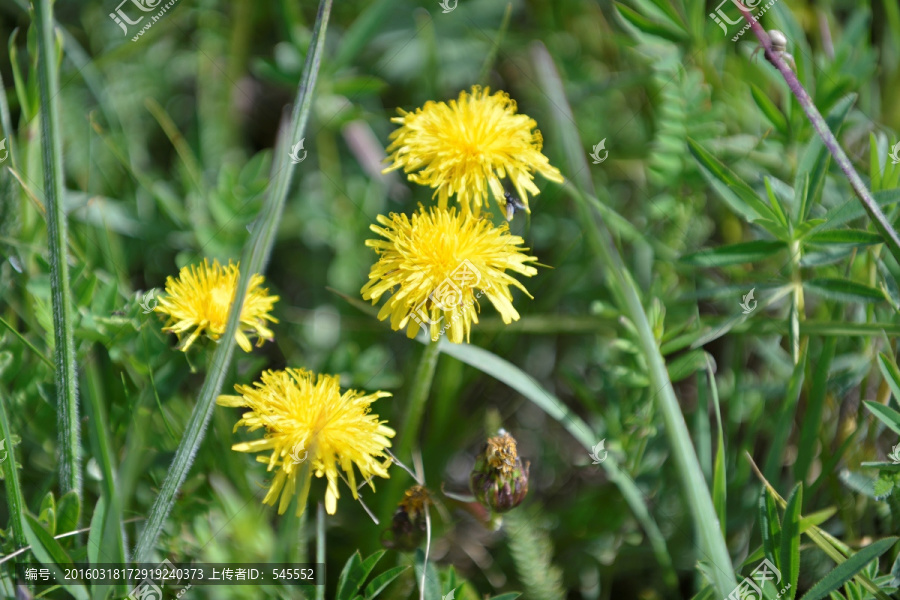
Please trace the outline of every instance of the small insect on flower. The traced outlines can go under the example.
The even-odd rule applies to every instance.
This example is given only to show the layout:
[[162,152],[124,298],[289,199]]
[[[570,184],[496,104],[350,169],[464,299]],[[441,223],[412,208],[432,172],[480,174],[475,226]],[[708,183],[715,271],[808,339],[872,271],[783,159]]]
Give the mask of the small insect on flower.
[[478,458],[470,476],[470,486],[473,493],[480,502],[498,513],[506,512],[519,505],[527,494],[530,462],[523,463],[518,454],[516,440],[502,428],[496,436],[489,438]]
[[[215,259],[211,267],[205,258],[199,267],[193,265],[182,268],[177,278],[167,277],[165,295],[158,297],[158,304],[151,309],[170,317],[162,331],[174,332],[180,340],[185,333],[193,329],[189,337],[181,343],[180,349],[185,352],[202,333],[217,342],[225,331],[229,312],[235,295],[239,278],[239,267],[231,262],[224,268]],[[268,295],[268,290],[260,287],[265,280],[261,275],[255,274],[251,278],[245,297],[235,340],[246,353],[253,349],[247,333],[255,334],[258,339],[257,346],[261,346],[265,340],[272,340],[274,335],[267,325],[267,321],[277,323],[277,319],[269,314],[279,297]]]
[[[385,453],[395,432],[369,410],[375,400],[392,395],[381,391],[366,395],[355,390],[340,391],[339,376],[315,374],[303,369],[288,369],[284,371],[266,371],[253,386],[235,385],[238,396],[219,396],[217,403],[222,406],[249,408],[233,428],[246,427],[251,431],[265,427],[266,437],[254,441],[235,444],[232,449],[239,452],[272,452],[268,458],[260,456],[256,459],[268,465],[268,471],[277,471],[263,502],[273,506],[280,497],[278,512],[283,515],[299,486],[298,515],[305,510],[312,476],[327,478],[325,504],[328,514],[334,514],[339,496],[338,481],[343,470],[354,499],[358,498],[354,464],[374,492],[373,476],[389,478],[387,468],[392,460]],[[301,462],[296,460],[298,448],[303,448]]]
[[525,211],[526,207],[517,196],[507,190],[504,195],[505,205],[506,220],[511,221],[517,211]]
[[381,537],[381,542],[386,548],[401,551],[413,551],[420,545],[425,536],[426,530],[426,521],[425,508],[434,504],[428,489],[420,485],[414,485],[405,492],[392,518],[391,528],[384,531]]
[[543,141],[535,121],[526,115],[517,113],[516,102],[504,92],[490,93],[490,89],[473,86],[470,93],[462,90],[457,99],[448,103],[430,101],[413,112],[398,111],[401,116],[391,119],[402,126],[390,135],[392,142],[387,149],[392,165],[384,171],[403,169],[410,181],[433,188],[442,208],[446,208],[449,197],[455,195],[463,212],[479,212],[489,193],[502,208],[504,192],[501,180],[508,178],[528,212],[528,194],[537,195],[540,191],[533,181],[535,171],[550,181],[562,183],[564,178],[541,151]]
[[506,222],[496,228],[489,220],[476,217],[471,213],[461,214],[455,209],[433,207],[428,211],[422,208],[410,218],[401,214],[377,217],[382,227],[372,224],[371,229],[385,239],[369,240],[365,243],[380,255],[370,271],[369,280],[361,290],[362,298],[376,303],[385,293],[392,293],[378,314],[380,321],[390,317],[393,330],[407,329],[407,335],[413,339],[421,326],[436,340],[445,332],[452,343],[468,341],[472,323],[478,323],[479,299],[485,295],[507,324],[520,318],[513,305],[510,286],[515,286],[527,294],[527,289],[506,271],[532,276],[537,273],[536,268],[528,264],[538,259],[525,253],[528,249],[520,246],[524,241],[521,237],[510,235]]

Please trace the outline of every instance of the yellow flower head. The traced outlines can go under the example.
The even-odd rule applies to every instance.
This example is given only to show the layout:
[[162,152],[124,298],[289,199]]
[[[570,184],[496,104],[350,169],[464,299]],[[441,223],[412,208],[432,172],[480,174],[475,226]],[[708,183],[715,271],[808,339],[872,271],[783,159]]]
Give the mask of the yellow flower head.
[[[185,353],[197,337],[204,333],[212,340],[217,341],[225,331],[229,312],[237,287],[239,276],[238,266],[230,263],[224,268],[214,259],[212,266],[205,259],[200,267],[191,266],[182,268],[177,279],[168,276],[166,283],[166,295],[160,297],[155,311],[170,316],[163,330],[174,332],[181,341],[183,333],[194,330],[180,347]],[[265,321],[278,322],[269,312],[279,297],[267,295],[268,289],[259,288],[265,279],[256,273],[251,279],[245,298],[240,323],[234,339],[245,352],[250,352],[252,348],[247,332],[257,335],[259,347],[266,339],[271,340],[274,335]]]
[[[235,426],[235,432],[241,425],[252,431],[265,427],[267,433],[263,439],[233,445],[231,449],[241,452],[273,451],[269,457],[259,456],[256,460],[267,463],[269,471],[278,469],[263,503],[274,505],[280,495],[279,514],[283,514],[299,486],[298,516],[305,510],[312,475],[328,478],[325,503],[328,514],[335,514],[338,491],[339,466],[345,473],[353,498],[358,498],[354,464],[374,491],[374,485],[369,478],[376,476],[388,478],[387,468],[391,461],[384,452],[396,432],[370,412],[370,406],[376,399],[392,395],[381,391],[366,395],[351,389],[341,394],[338,376],[317,375],[303,369],[288,369],[284,371],[266,371],[253,386],[235,385],[238,396],[219,396],[217,403],[222,406],[245,407],[250,409]],[[377,458],[387,458],[382,464]]]
[[536,195],[540,192],[533,181],[533,170],[552,181],[562,183],[563,177],[541,152],[542,138],[535,121],[526,115],[516,113],[516,103],[504,91],[489,95],[489,89],[473,86],[471,94],[464,91],[448,103],[430,101],[411,114],[400,109],[401,116],[391,120],[402,125],[390,135],[392,142],[387,150],[393,163],[386,171],[403,168],[411,181],[434,188],[441,207],[446,207],[449,196],[456,194],[463,211],[478,213],[487,196],[488,189],[502,208],[506,202],[501,180],[508,177],[528,211],[528,194]]
[[470,213],[460,214],[454,209],[432,207],[428,212],[422,207],[410,218],[403,214],[379,215],[378,222],[385,227],[371,225],[371,229],[386,239],[369,240],[365,243],[380,255],[370,271],[369,280],[361,290],[363,299],[376,303],[385,292],[392,291],[391,295],[377,316],[381,321],[390,316],[392,329],[397,330],[407,327],[407,335],[414,338],[420,326],[425,326],[434,341],[445,332],[453,343],[468,341],[472,322],[478,323],[478,299],[485,295],[507,324],[520,318],[512,303],[511,285],[529,293],[507,270],[531,277],[538,271],[527,263],[538,260],[524,252],[529,249],[520,247],[524,239],[509,234],[507,223],[495,228],[489,220],[475,217]]

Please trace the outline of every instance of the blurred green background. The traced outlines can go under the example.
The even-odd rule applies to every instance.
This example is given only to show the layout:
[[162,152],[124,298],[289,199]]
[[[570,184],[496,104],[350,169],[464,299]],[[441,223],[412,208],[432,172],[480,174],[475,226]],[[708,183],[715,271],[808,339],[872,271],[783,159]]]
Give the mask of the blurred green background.
[[[898,330],[897,265],[879,246],[825,240],[804,248],[803,262],[775,252],[736,262],[704,261],[701,250],[772,237],[719,194],[687,146],[692,138],[765,198],[766,183],[791,212],[795,181],[815,134],[775,70],[758,55],[750,32],[735,44],[709,17],[713,3],[652,0],[609,2],[530,0],[507,4],[498,0],[463,0],[448,14],[435,2],[344,1],[335,3],[304,150],[265,277],[270,292],[277,294],[275,341],[235,360],[228,385],[251,382],[265,368],[301,367],[341,375],[343,387],[393,392],[373,409],[399,429],[421,347],[353,303],[376,255],[363,245],[377,216],[431,204],[430,190],[379,172],[396,111],[450,98],[477,83],[504,90],[539,124],[550,160],[569,180],[590,178],[602,203],[623,218],[609,220],[646,303],[711,488],[717,431],[703,348],[714,359],[724,430],[727,482],[726,539],[737,566],[759,545],[757,502],[761,485],[745,456],[748,452],[785,498],[796,481],[807,483],[803,514],[836,508],[822,527],[852,547],[897,530],[895,503],[872,489],[877,474],[859,463],[882,460],[897,438],[864,409],[862,400],[886,402],[890,392],[875,362],[879,351],[892,355]],[[62,52],[60,90],[80,394],[98,396],[106,411],[129,545],[158,492],[191,411],[213,346],[205,342],[185,356],[139,306],[144,293],[203,257],[237,260],[265,195],[279,120],[295,95],[317,8],[312,1],[182,0],[134,43],[111,19],[115,0],[56,3]],[[444,355],[440,360],[420,439],[426,481],[433,490],[466,491],[469,470],[493,422],[512,432],[531,467],[530,496],[495,532],[444,497],[449,519],[435,517],[431,556],[445,581],[451,575],[469,582],[455,597],[472,599],[514,590],[529,598],[690,598],[705,588],[699,554],[643,360],[610,295],[571,195],[537,177],[542,193],[509,225],[546,267],[524,283],[534,298],[514,294],[521,321],[505,327],[488,304],[470,342],[514,363],[586,421],[638,487],[665,540],[678,581],[673,587],[622,495],[576,440],[534,404],[491,376]],[[2,131],[16,160],[0,164],[0,315],[13,328],[0,327],[0,391],[19,442],[15,449],[26,504],[37,515],[57,491],[54,372],[46,362],[53,344],[33,30],[23,0],[0,3],[0,66],[11,129]],[[895,2],[782,0],[763,17],[764,26],[785,31],[801,78],[823,114],[841,114],[839,139],[874,191],[895,189],[897,177],[872,178],[872,167],[892,173],[887,151],[900,127],[900,9]],[[175,561],[311,561],[312,523],[261,505],[266,468],[229,447],[249,436],[231,432],[239,411],[219,407],[160,541],[158,556]],[[343,487],[337,515],[328,519],[328,597],[332,597],[340,569],[355,551],[372,554],[410,477],[396,469],[363,499],[382,519],[376,526]],[[822,219],[853,196],[838,169],[820,157],[821,177],[808,218]],[[559,72],[580,140],[568,134],[535,63],[545,49]],[[102,488],[93,439],[85,427],[85,489],[80,526],[86,528]],[[189,589],[190,597],[240,598],[297,597],[297,590],[237,587]],[[804,547],[799,587],[807,589],[832,567],[820,550]],[[788,294],[768,303],[787,281],[813,282],[799,318]],[[574,144],[586,154],[603,139],[610,156],[600,164],[572,162],[565,151]],[[411,569],[383,593],[388,599],[418,597]],[[851,280],[884,294],[879,298],[830,288],[819,280]],[[755,288],[761,310],[740,320],[740,297]],[[411,555],[389,550],[376,570],[413,561]],[[61,540],[76,561],[84,556],[82,535]],[[16,549],[8,531],[2,531],[2,554]],[[690,345],[710,332],[720,332],[700,349]],[[321,498],[325,489],[317,479],[310,497]]]

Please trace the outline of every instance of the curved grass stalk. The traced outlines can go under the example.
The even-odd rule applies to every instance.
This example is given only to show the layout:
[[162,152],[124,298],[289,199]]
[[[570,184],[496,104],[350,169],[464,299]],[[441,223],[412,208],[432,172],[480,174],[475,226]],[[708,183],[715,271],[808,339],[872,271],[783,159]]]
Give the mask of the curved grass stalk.
[[699,539],[698,557],[712,566],[708,571],[717,592],[726,598],[735,586],[734,570],[712,499],[661,352],[643,306],[638,289],[625,264],[602,215],[588,199],[592,185],[584,150],[561,81],[551,58],[545,47],[536,44],[533,51],[539,80],[550,101],[559,137],[564,145],[570,166],[576,173],[576,187],[566,186],[567,191],[572,192],[589,241],[599,256],[609,276],[609,287],[621,309],[633,325],[638,335],[638,343],[646,360],[651,383],[652,398],[661,412],[682,487]]
[[33,5],[38,43],[38,75],[41,110],[41,140],[46,199],[55,351],[55,379],[57,391],[57,414],[60,462],[60,486],[62,494],[74,490],[81,497],[80,438],[77,384],[75,363],[74,328],[66,253],[67,243],[66,217],[63,206],[63,171],[61,129],[59,115],[59,85],[57,69],[57,57],[51,0],[34,0]]
[[149,562],[164,523],[174,504],[176,495],[186,477],[203,438],[215,405],[215,400],[222,388],[234,352],[234,336],[239,323],[241,311],[252,274],[263,272],[275,240],[278,225],[290,186],[295,166],[288,158],[292,141],[302,139],[312,106],[312,95],[324,50],[325,34],[332,4],[332,0],[321,0],[307,57],[293,109],[289,128],[283,127],[275,152],[273,167],[273,183],[241,257],[240,277],[230,311],[225,333],[219,343],[182,440],[161,490],[148,516],[147,523],[138,540],[134,555],[135,562]]

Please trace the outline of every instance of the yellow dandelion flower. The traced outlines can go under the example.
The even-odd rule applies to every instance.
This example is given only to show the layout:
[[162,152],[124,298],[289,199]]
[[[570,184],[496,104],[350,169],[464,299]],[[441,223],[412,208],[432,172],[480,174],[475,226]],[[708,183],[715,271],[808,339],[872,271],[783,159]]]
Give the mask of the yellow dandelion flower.
[[471,94],[461,91],[458,98],[447,103],[430,101],[412,113],[399,110],[401,116],[391,120],[402,125],[390,135],[392,141],[387,150],[393,163],[385,172],[402,168],[412,182],[432,187],[439,199],[439,206],[446,207],[448,198],[455,194],[463,212],[473,210],[477,215],[489,191],[502,208],[506,203],[501,179],[509,178],[528,212],[528,194],[537,195],[540,191],[533,182],[533,171],[554,182],[563,183],[563,177],[541,152],[542,138],[535,121],[526,115],[516,113],[516,103],[504,91],[489,95],[489,89],[473,85]]
[[238,396],[219,396],[217,403],[222,406],[245,407],[250,409],[235,426],[235,432],[241,425],[252,431],[265,427],[267,433],[263,439],[233,445],[231,449],[241,452],[272,451],[270,457],[258,456],[257,460],[268,464],[268,471],[278,470],[263,501],[271,506],[280,498],[278,513],[283,514],[299,486],[298,516],[305,510],[312,475],[327,478],[325,504],[328,514],[335,514],[338,492],[339,467],[345,472],[353,498],[358,498],[354,464],[374,491],[373,476],[388,478],[387,468],[391,461],[384,452],[396,432],[370,412],[371,402],[392,395],[382,391],[366,395],[352,389],[341,394],[338,376],[315,374],[303,369],[288,369],[284,371],[266,371],[253,386],[235,385]]
[[[166,283],[166,294],[159,298],[155,311],[170,316],[162,331],[175,332],[180,342],[184,333],[193,329],[192,333],[181,345],[181,350],[186,352],[196,338],[205,333],[210,339],[217,341],[225,331],[229,312],[237,287],[239,276],[239,267],[231,262],[224,268],[215,259],[211,267],[205,258],[203,264],[198,267],[192,265],[181,269],[177,279],[168,276]],[[257,347],[275,336],[268,327],[266,321],[278,323],[269,313],[279,296],[268,296],[268,290],[260,287],[265,280],[261,275],[255,274],[251,279],[243,305],[239,327],[234,338],[245,352],[250,352],[252,347],[247,333],[254,333],[258,339]]]
[[407,334],[411,339],[423,325],[434,341],[445,332],[451,342],[468,341],[472,323],[478,323],[479,298],[486,296],[507,324],[520,318],[513,305],[509,286],[515,286],[531,297],[522,284],[509,274],[507,270],[527,276],[537,274],[536,268],[527,264],[538,259],[525,253],[529,249],[520,247],[524,240],[509,233],[507,223],[495,228],[489,220],[475,217],[470,213],[460,214],[454,209],[433,207],[428,211],[421,207],[411,218],[403,214],[379,215],[378,222],[385,227],[371,225],[370,229],[386,239],[369,240],[365,243],[380,255],[370,271],[369,280],[361,290],[363,299],[376,303],[388,291],[393,292],[380,311],[377,318],[384,321],[389,315],[393,330],[407,328]]

